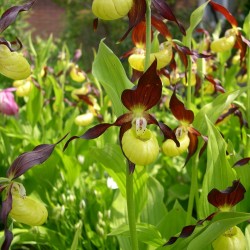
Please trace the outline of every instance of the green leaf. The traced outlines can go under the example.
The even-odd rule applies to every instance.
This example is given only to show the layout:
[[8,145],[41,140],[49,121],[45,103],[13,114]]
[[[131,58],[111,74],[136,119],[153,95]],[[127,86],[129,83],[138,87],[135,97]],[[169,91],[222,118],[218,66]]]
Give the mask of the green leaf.
[[96,77],[100,83],[101,83],[109,97],[112,102],[112,106],[114,110],[115,115],[118,116],[125,112],[126,110],[121,101],[121,95],[123,90],[132,88],[133,84],[129,80],[126,75],[125,71],[120,61],[114,53],[105,45],[102,40],[100,43],[98,52],[93,64],[93,70],[92,70],[94,77]]
[[42,112],[43,100],[42,94],[40,90],[38,88],[34,87],[31,92],[29,96],[28,102],[26,107],[27,113],[27,118],[28,120],[31,124],[34,127],[39,119]]
[[238,90],[221,94],[215,98],[213,102],[206,105],[197,113],[194,120],[193,125],[201,134],[206,135],[208,130],[208,127],[206,121],[206,115],[212,123],[215,123],[216,121],[225,109],[229,107],[229,106],[239,95],[245,91],[245,89],[241,89],[243,90]]
[[101,164],[108,173],[114,180],[118,186],[120,191],[124,198],[125,196],[126,198],[126,167],[125,158],[119,146],[114,144],[107,144],[102,148],[93,148],[90,152],[91,157]]
[[208,128],[208,133],[207,156],[207,165],[206,170],[203,181],[202,188],[202,193],[200,198],[199,209],[200,214],[199,214],[201,218],[205,217],[215,211],[214,207],[208,203],[207,198],[208,193],[214,188],[222,190],[232,185],[232,181],[236,179],[236,176],[234,171],[230,165],[226,157],[226,152],[227,146],[219,131],[212,123],[207,117],[206,121]]
[[164,195],[164,189],[162,185],[154,178],[150,176],[147,181],[147,187],[148,199],[146,205],[142,211],[141,216],[141,221],[155,226],[159,229],[160,225],[161,225],[163,230],[166,226],[167,225],[162,225],[161,223],[164,217],[165,218],[167,211],[166,207],[163,201]]
[[189,244],[187,248],[187,250],[200,249],[204,249],[204,248],[209,246],[215,239],[221,235],[227,230],[236,225],[250,219],[250,213],[228,212],[222,212],[218,214],[217,214],[209,225],[196,236]]
[[[164,240],[162,239],[161,235],[155,226],[148,224],[144,223],[140,223],[136,225],[137,229],[138,239],[139,241],[147,244],[151,246],[158,247],[164,244]],[[112,231],[109,235],[110,236],[115,236],[122,235],[126,237],[129,237],[129,227],[126,223],[126,225],[122,225],[116,229]]]
[[250,12],[249,12],[245,19],[243,26],[243,29],[249,40],[250,38]]
[[200,23],[203,17],[204,11],[206,7],[209,2],[208,0],[207,2],[206,2],[198,7],[198,8],[193,11],[190,18],[190,25],[186,32],[186,36],[184,38],[184,44],[189,47],[191,46],[192,34],[197,25]]

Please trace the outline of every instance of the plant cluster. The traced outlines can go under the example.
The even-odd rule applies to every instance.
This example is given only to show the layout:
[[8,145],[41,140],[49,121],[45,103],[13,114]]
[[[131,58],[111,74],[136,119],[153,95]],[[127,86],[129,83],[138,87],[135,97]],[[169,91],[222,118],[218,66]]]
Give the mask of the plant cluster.
[[[92,22],[96,30],[103,20],[108,23],[121,18],[128,21],[127,30],[122,31],[118,43],[131,40],[131,50],[121,52],[118,56],[101,40],[90,71],[84,70],[80,64],[85,52],[79,48],[72,54],[65,42],[60,48],[51,37],[46,41],[33,42],[30,35],[27,40],[26,49],[22,54],[23,43],[17,37],[15,41],[9,41],[7,37],[0,37],[0,72],[7,88],[0,89],[0,152],[1,230],[1,249],[128,249],[136,250],[141,249],[247,249],[250,245],[249,209],[250,147],[250,13],[246,16],[243,26],[239,27],[237,20],[225,7],[211,0],[204,3],[191,13],[189,29],[185,29],[181,21],[177,18],[165,0],[93,0],[91,9],[97,18]],[[220,23],[212,34],[199,27],[207,6],[223,16],[231,27],[221,34]],[[18,6],[13,6],[4,11],[0,19],[0,32],[4,34],[5,29],[11,28],[20,12],[27,11],[35,4],[34,0]],[[177,27],[181,39],[176,39],[169,30],[172,25]],[[123,61],[129,64],[129,71],[124,70]]]

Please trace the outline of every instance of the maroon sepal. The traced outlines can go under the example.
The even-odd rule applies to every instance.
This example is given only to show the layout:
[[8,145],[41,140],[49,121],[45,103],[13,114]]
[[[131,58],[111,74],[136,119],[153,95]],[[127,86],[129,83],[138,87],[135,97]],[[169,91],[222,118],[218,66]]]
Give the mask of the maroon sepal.
[[160,78],[157,73],[156,69],[157,63],[156,59],[152,64],[147,70],[141,77],[139,80],[138,85],[131,89],[124,90],[121,97],[123,105],[128,109],[131,111],[135,108],[137,107],[141,107],[145,111],[151,108],[156,105],[159,101],[161,97],[162,89],[162,84]]
[[2,15],[0,19],[0,33],[1,33],[9,26],[14,22],[16,18],[19,13],[19,12],[23,11],[27,11],[31,8],[35,1],[35,0],[29,2],[19,6],[14,6],[5,11]]
[[77,97],[88,105],[93,106],[94,105],[91,98],[86,94],[85,95],[83,94],[78,94]]
[[[145,45],[146,43],[146,25],[145,21],[142,21],[136,25],[133,30],[132,35],[132,41],[135,46],[143,44]],[[151,29],[151,41],[153,37],[153,33]]]
[[166,38],[172,39],[172,36],[165,23],[160,19],[157,16],[153,15],[151,17],[151,22],[154,27]]
[[143,20],[144,20],[146,11],[146,1],[144,0],[134,0],[134,2],[133,6],[130,10],[128,14],[129,22],[129,27],[128,29],[122,37],[118,42],[122,42],[127,36],[132,29]]
[[205,78],[206,80],[213,84],[214,88],[216,92],[219,91],[217,92],[225,93],[225,90],[218,79],[214,79],[213,76],[209,75],[206,75]]
[[239,32],[236,36],[236,40],[235,47],[239,49],[240,51],[240,57],[241,63],[245,57],[247,49],[247,45],[248,46],[250,47],[250,42],[246,39],[244,39],[244,38]]
[[250,157],[245,157],[247,158],[244,158],[236,162],[233,166],[233,167],[237,167],[245,165],[249,163],[250,159]]
[[238,203],[244,198],[244,194],[246,191],[246,190],[239,180],[234,180],[233,183],[233,185],[221,191],[217,189],[213,189],[209,192],[208,197],[208,199],[209,203],[218,208],[223,207],[228,207],[228,206],[232,207],[236,205]]
[[[197,149],[198,145],[198,134],[196,133],[188,132],[188,134],[190,141],[188,148],[188,153],[185,163],[184,167],[186,165],[192,156],[193,156]],[[189,129],[190,131],[190,128]]]
[[171,9],[167,3],[163,0],[152,0],[152,4],[155,9],[161,16],[170,21],[171,21],[175,22],[178,26],[183,35],[186,35],[186,32],[184,27],[183,26],[177,19],[173,13]]
[[185,123],[191,124],[192,123],[194,119],[194,115],[193,111],[189,110],[187,110],[182,102],[176,97],[175,90],[174,91],[171,97],[170,101],[169,106],[173,115],[174,115],[176,119],[182,122],[187,122]]
[[148,119],[148,123],[150,124],[154,124],[158,126],[162,132],[164,136],[164,141],[168,139],[172,139],[176,144],[178,148],[180,145],[179,141],[178,141],[174,132],[174,131],[165,124],[161,122],[158,122],[153,116],[149,114],[148,117],[149,117]]
[[232,14],[223,6],[213,1],[211,1],[209,2],[213,9],[216,11],[221,13],[233,27],[237,27],[238,25],[237,21],[236,20]]
[[213,218],[217,213],[216,212],[209,215],[209,216],[202,220],[200,220],[194,225],[190,225],[183,227],[181,232],[179,236],[174,236],[169,239],[163,246],[166,246],[171,245],[176,242],[179,238],[186,238],[190,236],[193,232],[197,226],[202,226],[202,224],[206,221],[211,221]]
[[61,140],[54,144],[42,144],[35,147],[32,151],[23,153],[16,158],[10,167],[7,172],[7,177],[11,179],[12,180],[17,178],[23,174],[28,170],[34,166],[40,164],[44,162],[49,158],[53,151],[56,145],[62,141],[68,134],[61,139]]
[[7,219],[8,221],[8,216],[12,208],[12,196],[11,192],[12,184],[10,184],[9,187],[8,191],[6,195],[6,199],[2,202],[1,215],[0,213],[2,224],[3,222],[4,228],[4,236],[5,238],[3,243],[1,247],[1,250],[8,250],[13,239],[13,235],[11,231],[9,231],[8,226]]

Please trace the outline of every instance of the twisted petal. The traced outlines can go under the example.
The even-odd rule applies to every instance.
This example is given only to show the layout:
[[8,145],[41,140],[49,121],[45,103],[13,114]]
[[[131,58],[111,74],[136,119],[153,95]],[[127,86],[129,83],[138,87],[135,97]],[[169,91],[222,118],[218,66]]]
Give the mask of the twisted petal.
[[139,80],[138,84],[134,89],[128,90],[124,90],[121,97],[123,103],[125,107],[131,111],[135,108],[139,107],[145,111],[151,108],[156,105],[159,101],[161,96],[162,88],[162,84],[160,78],[157,73],[156,70],[157,62],[156,59],[144,74],[143,74]]
[[19,13],[19,12],[23,11],[27,11],[31,8],[35,1],[35,0],[29,2],[19,6],[14,6],[5,11],[2,15],[0,19],[0,33],[2,33],[8,26],[14,22],[16,18]]
[[3,221],[4,229],[4,236],[5,238],[1,248],[3,250],[8,250],[13,239],[13,235],[11,231],[8,230],[8,226],[7,222],[8,216],[12,208],[12,197],[11,190],[12,184],[10,184],[7,194],[7,195],[6,199],[2,202],[1,215],[0,214],[2,223]]
[[49,158],[53,151],[56,145],[62,141],[67,135],[66,134],[61,140],[54,144],[43,144],[39,145],[32,150],[34,151],[27,152],[20,155],[16,158],[10,167],[7,172],[7,177],[8,177],[13,180],[17,178],[23,174],[28,170],[34,166],[40,164],[44,162]]

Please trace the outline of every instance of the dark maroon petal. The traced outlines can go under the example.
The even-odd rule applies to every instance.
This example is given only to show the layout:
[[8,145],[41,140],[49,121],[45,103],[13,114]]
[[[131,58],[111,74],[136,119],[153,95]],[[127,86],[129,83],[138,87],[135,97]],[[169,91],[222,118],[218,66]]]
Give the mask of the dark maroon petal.
[[14,237],[13,238],[13,234],[10,230],[6,229],[4,231],[4,236],[5,238],[3,243],[1,247],[1,250],[9,250],[11,243]]
[[186,32],[184,27],[183,26],[177,19],[173,13],[171,9],[168,4],[167,4],[165,0],[152,0],[152,4],[156,10],[161,16],[170,21],[171,21],[175,22],[178,26],[183,35],[186,35]]
[[[6,45],[9,49],[9,50],[13,52],[14,51],[20,50],[23,46],[20,40],[17,37],[15,41],[9,42],[3,38],[0,38],[0,44],[2,44]],[[16,46],[11,46],[14,45]]]
[[134,88],[130,90],[124,90],[121,97],[123,103],[125,107],[131,111],[135,108],[138,107],[142,108],[145,111],[151,108],[156,105],[159,101],[161,96],[162,90],[162,84],[160,78],[157,73],[156,69],[157,63],[156,59],[144,74],[143,74],[139,80],[138,85]]
[[227,117],[233,114],[234,114],[234,112],[239,108],[235,106],[232,107],[227,110],[227,112],[226,112],[221,115],[220,115],[215,124],[217,124],[221,122]]
[[250,40],[246,39],[245,37],[241,35],[241,38],[244,43],[249,47],[250,47]]
[[183,228],[179,236],[178,237],[174,236],[169,239],[163,246],[171,245],[175,243],[179,238],[186,238],[190,236],[193,232],[197,226],[201,226],[205,221],[211,221],[213,218],[217,213],[216,212],[209,215],[209,216],[202,220],[200,220],[194,225],[190,225],[183,227]]
[[241,63],[245,57],[247,49],[247,45],[249,46],[244,40],[243,42],[243,37],[239,32],[236,37],[236,40],[235,47],[239,49],[240,51],[240,55]]
[[[141,45],[142,44],[146,44],[146,25],[145,21],[142,21],[136,25],[133,30],[132,35],[132,40],[134,45],[136,46],[137,44]],[[152,29],[151,31],[151,40],[153,36],[153,34]]]
[[120,57],[121,60],[128,57],[133,54],[136,53],[136,49],[138,48],[134,48],[130,49],[130,50],[126,52],[121,56]]
[[244,158],[236,162],[233,166],[234,167],[242,166],[248,164],[250,160],[250,157],[245,157],[247,158]]
[[24,11],[28,11],[34,3],[36,1],[34,0],[19,6],[14,6],[5,11],[2,15],[0,19],[0,33],[2,33],[8,26],[14,22],[16,18],[19,13],[19,12]]
[[233,185],[221,191],[217,189],[212,189],[209,193],[208,195],[208,199],[209,203],[218,208],[223,207],[228,207],[228,206],[232,207],[236,205],[238,203],[244,198],[244,194],[246,191],[244,187],[240,182],[239,180],[235,180],[234,182],[233,180]]
[[198,145],[198,135],[196,133],[192,133],[188,132],[188,134],[190,141],[188,148],[188,154],[186,159],[185,164],[186,165],[190,159],[195,153],[197,149]]
[[158,126],[161,130],[164,136],[164,140],[168,139],[172,139],[176,144],[179,148],[180,144],[179,141],[177,139],[175,134],[173,130],[165,124],[161,122],[158,122],[152,115],[148,114],[147,115],[145,118],[147,119],[148,124],[154,124]]
[[7,192],[6,197],[6,198],[4,201],[3,199],[1,211],[0,217],[1,215],[1,220],[5,226],[6,229],[7,227],[7,220],[10,210],[11,212],[12,206],[12,198],[11,189],[13,184],[10,184],[10,185]]
[[222,86],[219,80],[214,78],[212,78],[214,77],[210,75],[206,75],[205,78],[206,80],[213,84],[215,91],[218,91],[222,93],[225,93],[225,90]]
[[157,16],[152,15],[151,18],[151,22],[154,27],[166,38],[172,39],[172,36],[166,25],[163,21],[156,17]]
[[214,10],[221,13],[233,27],[237,27],[238,25],[238,24],[236,20],[232,14],[223,6],[219,4],[214,2],[215,1],[211,1],[209,2],[210,4]]
[[120,42],[124,40],[132,29],[143,20],[144,20],[146,11],[146,1],[144,0],[134,0],[134,2],[133,6],[130,10],[128,14],[129,22],[129,27],[125,34],[122,37],[119,41]]
[[184,105],[176,96],[175,91],[174,91],[170,100],[170,104],[169,105],[172,113],[178,121],[184,122],[190,124],[193,122],[194,118],[194,114],[191,110],[187,110]]
[[12,179],[12,180],[17,178],[23,174],[28,170],[34,166],[40,164],[44,162],[49,158],[53,151],[56,145],[62,141],[67,135],[61,139],[61,140],[54,144],[43,144],[39,145],[32,150],[34,151],[27,152],[20,155],[16,158],[10,167],[7,172],[7,177]]

